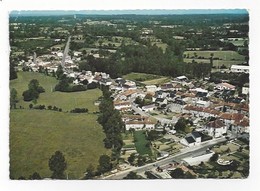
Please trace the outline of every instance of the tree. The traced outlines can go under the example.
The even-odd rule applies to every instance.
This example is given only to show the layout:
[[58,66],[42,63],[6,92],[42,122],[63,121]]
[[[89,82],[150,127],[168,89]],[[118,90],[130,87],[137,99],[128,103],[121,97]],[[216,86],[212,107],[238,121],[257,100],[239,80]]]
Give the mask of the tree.
[[126,176],[122,179],[144,179],[140,176],[136,174],[138,173],[135,172],[132,172],[132,171],[128,173],[127,176]]
[[29,176],[29,179],[32,180],[41,180],[42,179],[39,173],[35,172],[33,174]]
[[63,75],[64,72],[63,69],[61,65],[59,65],[56,72],[57,79],[61,79]]
[[12,80],[17,78],[17,73],[15,69],[14,65],[11,61],[10,64],[10,75],[9,79]]
[[10,94],[10,106],[11,110],[12,108],[16,109],[16,104],[18,100],[17,99],[17,90],[14,88],[12,88]]
[[53,171],[51,178],[56,179],[65,179],[64,171],[66,170],[67,166],[67,161],[66,163],[65,158],[61,151],[56,151],[54,155],[53,154],[49,160],[49,167],[51,171]]
[[132,166],[133,164],[133,163],[135,160],[135,153],[131,153],[129,157],[128,156],[128,161]]
[[45,92],[44,88],[43,87],[39,85],[39,83],[37,79],[33,79],[29,82],[28,86],[28,90],[24,91],[22,95],[23,95],[24,99],[24,101],[26,101],[37,100],[39,96],[39,94]]
[[100,173],[104,173],[110,171],[112,169],[112,165],[110,161],[110,157],[107,155],[101,155],[99,159],[99,163],[98,170]]
[[210,159],[210,161],[216,162],[218,159],[219,155],[216,153],[214,153]]
[[84,178],[85,179],[92,179],[95,175],[94,170],[94,166],[91,164],[87,167],[86,172]]
[[180,168],[176,168],[176,169],[170,172],[171,177],[176,179],[180,179],[185,177],[185,175],[182,169]]
[[178,131],[183,131],[184,133],[185,129],[185,128],[187,124],[186,120],[184,118],[180,118],[175,125],[175,126],[176,131],[180,132]]

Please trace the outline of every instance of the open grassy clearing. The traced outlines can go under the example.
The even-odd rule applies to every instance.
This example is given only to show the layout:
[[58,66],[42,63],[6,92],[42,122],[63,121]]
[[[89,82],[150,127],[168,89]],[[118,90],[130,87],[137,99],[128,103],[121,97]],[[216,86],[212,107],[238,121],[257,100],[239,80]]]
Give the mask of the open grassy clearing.
[[141,155],[148,154],[148,155],[152,155],[152,152],[149,145],[148,146],[149,142],[146,138],[145,131],[136,131],[134,132],[135,144],[137,152]]
[[[15,88],[18,93],[18,97],[19,101],[16,107],[22,106],[26,109],[11,110],[10,115],[10,166],[11,177],[16,179],[22,176],[27,177],[36,171],[43,177],[50,177],[51,173],[48,166],[48,160],[53,153],[57,150],[63,152],[68,163],[68,171],[70,179],[77,179],[81,177],[89,164],[96,166],[100,155],[110,153],[110,151],[104,148],[103,140],[105,136],[100,125],[96,121],[98,116],[91,113],[98,110],[98,107],[94,105],[94,101],[103,93],[98,89],[89,90],[82,92],[65,93],[59,92],[51,92],[58,81],[54,77],[49,77],[39,73],[29,72],[18,72],[18,78],[10,82],[10,88]],[[23,102],[22,92],[26,90],[29,82],[31,79],[37,79],[41,86],[45,87],[46,92],[41,94],[36,104],[42,104],[56,106],[63,109],[63,111],[68,111],[76,107],[87,108],[89,109],[90,114],[76,114],[43,110],[30,110],[28,106],[31,102]]]
[[159,42],[156,42],[151,44],[154,45],[154,43],[157,47],[162,49],[164,53],[166,50],[166,48],[169,46],[165,43]]
[[155,84],[159,85],[170,81],[170,78],[162,76],[152,74],[140,73],[135,73],[133,72],[123,76],[124,79],[136,81],[141,82],[146,85],[150,85]]
[[70,179],[77,179],[82,177],[88,165],[91,164],[97,167],[99,156],[103,154],[109,154],[109,150],[104,148],[103,140],[105,136],[100,125],[96,122],[97,116],[92,114],[74,114],[50,111],[30,110],[16,110],[11,110],[10,115],[10,176],[16,179],[21,176],[27,177],[36,171],[43,177],[50,177],[51,173],[48,166],[48,161],[50,157],[56,150],[60,150],[65,156],[68,166],[67,172]]
[[[244,63],[246,61],[242,60],[231,60],[227,61],[223,60],[213,60],[213,66],[217,67],[217,68],[222,66],[223,65],[227,67],[228,68],[232,66],[233,65],[239,65]],[[193,60],[198,63],[210,63],[210,60],[208,59],[190,59],[184,58],[183,61],[187,63],[192,63]]]
[[161,78],[150,80],[143,81],[142,83],[146,85],[160,85],[171,81],[171,79],[167,77],[161,77]]
[[55,78],[46,76],[42,74],[38,73],[30,72],[18,72],[18,78],[10,82],[10,87],[16,89],[18,93],[18,97],[19,101],[17,106],[23,106],[24,108],[28,108],[31,102],[23,102],[22,92],[28,89],[28,83],[33,79],[37,79],[42,87],[43,86],[46,92],[40,94],[38,101],[37,99],[37,104],[43,104],[47,106],[49,105],[56,106],[60,108],[64,111],[69,111],[77,107],[88,108],[89,112],[93,112],[98,111],[98,107],[93,104],[95,100],[103,94],[99,89],[94,89],[81,92],[66,93],[64,92],[52,92],[52,90],[58,82]]
[[206,60],[206,58],[210,58],[211,54],[215,54],[213,56],[213,58],[217,58],[221,59],[225,61],[236,60],[240,60],[244,61],[245,59],[245,57],[244,56],[239,54],[235,51],[185,51],[183,54],[187,55],[185,56],[189,55],[190,59],[192,57],[196,58],[194,54],[197,54],[197,57],[204,57]]

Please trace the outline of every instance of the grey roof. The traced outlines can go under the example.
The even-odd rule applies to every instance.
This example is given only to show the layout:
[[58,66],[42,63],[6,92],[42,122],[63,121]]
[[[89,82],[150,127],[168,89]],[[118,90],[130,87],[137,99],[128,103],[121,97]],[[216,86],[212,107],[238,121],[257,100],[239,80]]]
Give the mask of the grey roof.
[[195,131],[194,130],[191,134],[193,135],[193,137],[197,138],[201,137],[200,133],[199,133]]
[[196,142],[192,136],[187,137],[185,138],[186,140],[189,144],[192,143]]

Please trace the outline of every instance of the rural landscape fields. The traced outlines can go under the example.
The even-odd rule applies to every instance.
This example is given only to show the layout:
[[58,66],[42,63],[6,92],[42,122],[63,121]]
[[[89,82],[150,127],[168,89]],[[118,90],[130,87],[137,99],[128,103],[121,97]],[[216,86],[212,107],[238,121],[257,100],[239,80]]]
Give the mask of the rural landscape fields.
[[28,180],[43,179],[140,179],[246,178],[249,176],[249,48],[248,40],[249,16],[245,9],[236,14],[194,14],[173,15],[151,15],[133,14],[91,15],[65,12],[56,16],[49,16],[40,12],[38,16],[30,12],[12,12],[9,17],[10,43],[10,179]]
[[[17,107],[22,107],[25,109],[17,110],[11,110],[10,117],[10,159],[10,176],[17,179],[21,176],[28,176],[32,174],[36,171],[47,178],[51,173],[48,167],[48,161],[51,155],[57,150],[62,149],[68,162],[68,173],[69,178],[76,179],[82,178],[87,167],[91,164],[96,168],[100,154],[109,154],[108,150],[104,148],[103,143],[104,135],[100,124],[96,122],[98,116],[92,113],[97,111],[98,107],[94,105],[94,101],[101,95],[101,91],[98,89],[91,90],[84,92],[67,93],[57,92],[52,92],[50,87],[54,87],[57,81],[52,77],[47,77],[42,74],[27,72],[18,72],[18,79],[12,81],[9,88],[17,88],[19,103]],[[38,104],[46,104],[62,108],[62,112],[50,110],[33,110],[29,108],[29,104],[22,100],[22,92],[26,90],[29,81],[33,79],[37,79],[41,85],[45,88],[46,92],[41,94],[39,99],[37,100]],[[67,112],[79,106],[89,108],[89,114],[75,114]]]

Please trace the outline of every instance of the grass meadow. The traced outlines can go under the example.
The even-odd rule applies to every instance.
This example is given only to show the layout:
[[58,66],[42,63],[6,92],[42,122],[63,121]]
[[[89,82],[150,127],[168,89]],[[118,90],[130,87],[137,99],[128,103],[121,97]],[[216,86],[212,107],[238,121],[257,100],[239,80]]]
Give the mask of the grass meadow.
[[[10,110],[10,177],[16,179],[22,176],[27,177],[37,171],[43,177],[51,177],[51,172],[48,166],[48,161],[51,156],[56,150],[60,150],[65,156],[67,163],[67,168],[66,173],[70,179],[78,179],[82,177],[88,165],[91,164],[96,167],[98,164],[99,156],[103,154],[110,154],[110,150],[104,148],[103,140],[105,137],[101,126],[97,121],[97,115],[91,112],[97,111],[98,107],[94,105],[94,101],[101,95],[101,91],[96,89],[83,92],[65,93],[50,91],[58,81],[54,78],[45,76],[39,73],[27,72],[18,72],[18,79],[10,81],[10,88],[14,87],[18,92],[19,101],[17,105],[24,106],[25,109],[14,109]],[[47,110],[36,110],[27,108],[30,103],[22,101],[22,92],[27,89],[27,85],[31,79],[38,79],[39,83],[45,88],[46,92],[41,94],[37,104],[54,105],[63,109],[63,112],[59,112]],[[69,113],[64,111],[72,109],[76,107],[86,107],[90,110],[89,113],[79,114]]]

